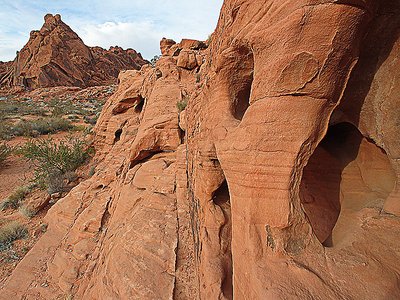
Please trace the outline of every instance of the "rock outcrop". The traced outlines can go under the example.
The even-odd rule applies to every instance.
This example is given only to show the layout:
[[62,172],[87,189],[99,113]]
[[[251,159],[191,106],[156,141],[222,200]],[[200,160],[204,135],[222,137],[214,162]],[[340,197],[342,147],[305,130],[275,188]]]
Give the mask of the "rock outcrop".
[[45,23],[39,31],[32,31],[28,42],[17,55],[10,68],[4,73],[0,64],[0,86],[4,88],[21,87],[25,89],[33,89],[41,87],[68,86],[89,87],[87,86],[116,84],[119,71],[130,69],[140,69],[146,62],[139,53],[132,49],[124,50],[119,47],[112,47],[108,50],[97,47],[88,47],[71,28],[62,21],[60,15],[47,14],[45,18]]
[[3,78],[6,74],[10,72],[12,66],[12,62],[1,62],[0,60],[0,78]]
[[147,66],[138,71],[121,72],[118,89],[105,106],[96,128],[97,172],[92,178],[82,183],[51,209],[47,217],[48,231],[22,261],[2,289],[4,299],[50,299],[72,294],[78,299],[394,299],[400,298],[399,275],[400,241],[400,196],[399,192],[400,154],[398,114],[400,81],[400,38],[400,3],[396,1],[240,1],[225,0],[215,33],[209,46],[201,42],[161,40],[162,55],[154,68]]

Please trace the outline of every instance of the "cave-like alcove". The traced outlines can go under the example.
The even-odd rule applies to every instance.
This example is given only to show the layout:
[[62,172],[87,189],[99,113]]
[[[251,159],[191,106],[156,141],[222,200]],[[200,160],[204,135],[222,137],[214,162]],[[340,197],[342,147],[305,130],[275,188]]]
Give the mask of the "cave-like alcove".
[[117,130],[116,130],[114,134],[114,142],[113,142],[114,144],[118,142],[119,141],[120,141],[123,130],[121,128]]
[[233,276],[232,253],[231,249],[232,231],[232,221],[231,210],[230,195],[228,185],[225,179],[218,188],[213,194],[212,199],[214,204],[220,207],[224,215],[225,222],[222,226],[219,231],[220,248],[222,253],[221,258],[222,267],[224,270],[224,277],[222,280],[221,289],[226,299],[233,299]]
[[364,138],[357,128],[349,123],[340,123],[330,127],[326,135],[314,152],[304,170],[300,188],[300,197],[305,212],[319,241],[326,247],[332,247],[344,240],[351,232],[356,220],[355,214],[366,207],[382,207],[383,203],[394,187],[395,181],[395,175],[385,152],[371,141]]
[[145,102],[145,99],[141,96],[139,96],[139,99],[135,107],[135,112],[139,113],[142,112]]
[[231,112],[233,116],[236,120],[242,120],[244,115],[246,111],[250,105],[250,100],[252,88],[254,71],[254,57],[252,52],[250,48],[243,46],[235,50],[234,62],[227,62],[227,64],[230,68],[228,74],[227,73],[229,84],[229,92],[231,100]]

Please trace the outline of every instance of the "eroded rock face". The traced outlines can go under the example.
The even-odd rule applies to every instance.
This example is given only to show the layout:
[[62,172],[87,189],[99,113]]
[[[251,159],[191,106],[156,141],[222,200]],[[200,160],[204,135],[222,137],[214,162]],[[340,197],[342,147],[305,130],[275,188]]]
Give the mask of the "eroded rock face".
[[47,14],[45,18],[45,23],[39,31],[32,31],[28,42],[18,54],[11,66],[5,73],[0,65],[0,85],[4,88],[21,87],[25,89],[33,89],[41,87],[66,86],[75,86],[84,87],[98,85],[106,85],[116,83],[119,71],[129,69],[138,69],[147,62],[133,49],[124,50],[119,47],[112,47],[108,50],[97,47],[87,47],[72,29],[62,21],[60,15]]
[[138,71],[128,71],[120,73],[118,89],[106,104],[95,130],[97,172],[92,178],[82,183],[51,209],[47,217],[49,230],[18,266],[1,291],[5,298],[51,299],[57,296],[72,294],[78,299],[393,299],[400,298],[398,258],[400,226],[398,117],[399,63],[400,4],[396,1],[319,2],[315,1],[247,1],[235,2],[227,0],[223,6],[219,22],[208,49],[204,49],[203,43],[187,40],[177,43],[164,39],[160,44],[163,55],[154,68],[147,66]]
[[0,78],[4,78],[2,77],[5,76],[10,70],[12,66],[12,62],[4,62],[0,61]]
[[[389,204],[399,208],[396,170],[397,156],[392,154],[400,145],[383,144],[379,139],[386,134],[379,130],[379,138],[374,138],[372,129],[384,126],[382,116],[389,118],[390,133],[400,129],[388,115],[398,97],[390,96],[398,87],[396,51],[393,42],[398,43],[399,3],[392,1],[360,1],[356,5],[299,1],[259,1],[238,5],[226,1],[211,46],[211,61],[206,90],[189,104],[187,114],[197,117],[189,123],[188,134],[190,182],[194,183],[192,200],[198,207],[198,240],[200,244],[200,274],[202,299],[224,297],[224,281],[233,273],[233,294],[236,299],[253,299],[322,298],[327,299],[386,298],[400,293],[396,280],[399,269],[390,263],[381,264],[382,260],[388,261],[398,247],[382,252],[377,245],[391,244],[399,230],[399,219],[381,212],[384,205],[386,212],[397,213]],[[363,99],[349,114],[360,137],[346,159],[332,149],[316,149],[330,126],[350,120],[340,119],[345,101],[354,106],[351,94]],[[225,254],[217,241],[210,239],[210,230],[217,224],[224,224],[213,210],[224,211],[222,207],[210,201],[222,181],[221,176],[227,180],[231,206],[232,238],[231,244],[233,269],[222,268]],[[365,96],[373,77],[384,70],[369,68],[369,74],[362,71],[369,61],[378,61],[388,69],[389,78],[380,78],[370,93],[370,102]],[[388,26],[387,43],[380,43],[382,26]],[[382,115],[379,121],[371,125],[371,114]],[[346,137],[342,131],[336,138],[340,141]],[[347,278],[356,269],[357,277]],[[369,115],[359,116],[360,109]],[[382,276],[377,281],[372,273]],[[370,286],[360,284],[360,278]],[[383,106],[388,95],[392,98]],[[218,278],[219,289],[214,285]]]
[[[196,72],[177,67],[176,58],[162,57],[154,68],[145,65],[140,71],[133,70],[120,72],[118,89],[105,105],[95,130],[96,159],[98,163],[95,175],[56,204],[48,216],[49,229],[46,238],[42,239],[18,267],[3,291],[6,296],[51,299],[56,296],[72,294],[78,299],[188,299],[197,296],[198,284],[191,226],[190,205],[187,198],[186,149],[184,142],[184,133],[179,126],[179,113],[177,104],[196,92]],[[45,270],[39,277],[36,271],[36,267]],[[40,282],[47,282],[43,287]],[[35,259],[41,257],[40,262]]]

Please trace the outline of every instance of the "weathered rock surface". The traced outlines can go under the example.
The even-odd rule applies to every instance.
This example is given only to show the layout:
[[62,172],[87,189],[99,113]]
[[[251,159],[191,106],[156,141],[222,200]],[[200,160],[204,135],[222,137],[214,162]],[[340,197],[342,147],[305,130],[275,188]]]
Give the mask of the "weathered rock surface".
[[[138,71],[121,72],[119,88],[106,104],[96,127],[97,173],[90,179],[82,183],[51,209],[47,217],[49,230],[18,266],[1,291],[4,299],[51,299],[71,294],[81,299],[399,299],[400,258],[399,133],[398,115],[400,81],[400,3],[396,1],[235,1],[225,0],[218,25],[208,49],[192,41],[178,44],[164,39],[160,44],[163,55],[154,68],[147,66]],[[202,57],[192,69],[191,53]],[[188,105],[182,113],[176,105],[185,101]]]
[[116,83],[118,75],[121,70],[138,69],[147,62],[133,49],[124,50],[119,47],[112,47],[108,50],[97,47],[88,47],[71,28],[62,21],[60,15],[47,14],[45,18],[45,23],[39,31],[32,31],[28,42],[18,54],[11,66],[8,62],[6,70],[0,63],[0,86],[4,88],[16,88],[33,89],[41,87],[68,86],[75,86],[84,87],[98,85],[107,85]]
[[4,62],[0,61],[0,78],[4,78],[2,77],[6,75],[6,74],[10,72],[12,66],[12,62]]

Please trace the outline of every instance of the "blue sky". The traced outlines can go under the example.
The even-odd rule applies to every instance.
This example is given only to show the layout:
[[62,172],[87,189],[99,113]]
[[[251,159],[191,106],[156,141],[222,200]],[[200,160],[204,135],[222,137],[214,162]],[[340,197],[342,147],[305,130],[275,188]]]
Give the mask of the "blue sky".
[[0,61],[14,60],[16,51],[21,49],[28,40],[30,31],[40,29],[43,23],[43,18],[46,13],[61,13],[63,21],[69,25],[83,40],[89,46],[100,46],[106,48],[117,45],[126,48],[130,47],[142,53],[145,58],[150,59],[155,55],[159,54],[159,42],[162,37],[172,38],[179,42],[183,38],[206,39],[215,28],[223,0],[96,0],[40,0],[36,1],[18,0],[0,0]]

